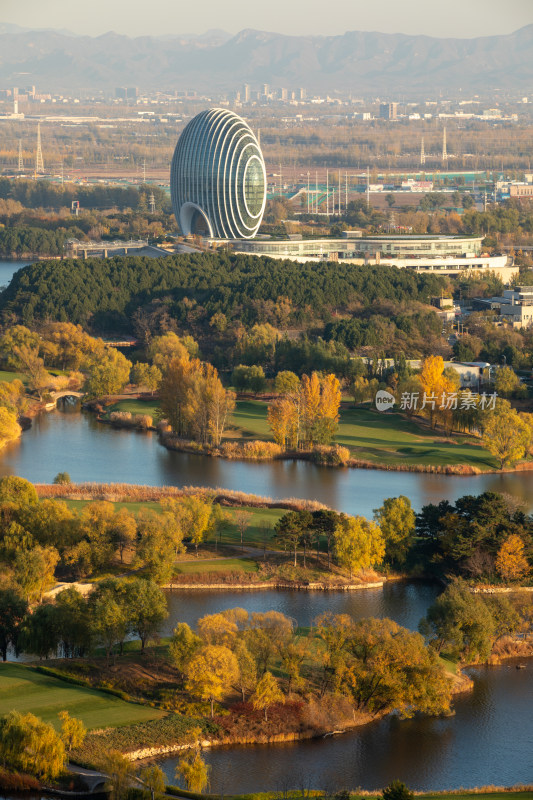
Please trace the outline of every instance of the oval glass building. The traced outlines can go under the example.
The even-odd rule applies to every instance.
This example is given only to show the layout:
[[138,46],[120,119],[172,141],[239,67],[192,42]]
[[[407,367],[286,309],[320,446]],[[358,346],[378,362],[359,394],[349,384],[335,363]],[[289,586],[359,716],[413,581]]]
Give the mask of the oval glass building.
[[266,201],[266,174],[264,160],[257,140],[247,123],[239,116],[228,110],[215,108],[200,113],[187,124],[179,139],[172,159],[170,185],[173,210],[183,235],[196,234],[225,239],[254,238],[261,223]]

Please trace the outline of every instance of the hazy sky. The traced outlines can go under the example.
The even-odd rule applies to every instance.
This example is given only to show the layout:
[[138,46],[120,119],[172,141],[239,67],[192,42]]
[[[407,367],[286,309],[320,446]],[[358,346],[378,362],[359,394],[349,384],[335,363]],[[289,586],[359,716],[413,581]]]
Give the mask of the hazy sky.
[[350,30],[372,30],[391,33],[395,32],[440,36],[471,37],[508,33],[533,22],[533,0],[395,0],[264,0],[199,0],[195,3],[188,0],[85,0],[0,0],[0,22],[17,24],[26,27],[65,28],[80,34],[96,35],[112,30],[132,36],[169,34],[202,33],[211,28],[221,28],[233,34],[247,27],[290,34],[338,34]]

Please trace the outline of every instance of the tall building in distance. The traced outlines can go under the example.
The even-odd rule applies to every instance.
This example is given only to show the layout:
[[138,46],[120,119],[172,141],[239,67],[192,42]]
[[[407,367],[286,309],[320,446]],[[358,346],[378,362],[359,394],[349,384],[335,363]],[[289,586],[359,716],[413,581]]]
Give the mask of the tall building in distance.
[[390,103],[381,103],[379,110],[379,116],[381,119],[396,120],[397,118],[397,114],[398,102],[392,102]]
[[248,84],[244,84],[241,96],[242,102],[246,102],[246,103],[250,102],[251,97],[250,90],[250,85]]
[[170,181],[171,197],[174,214],[184,235],[196,234],[221,239],[252,239],[256,234],[262,221],[266,200],[266,173],[264,159],[257,139],[246,122],[236,114],[225,109],[215,108],[200,113],[189,122],[178,140],[172,161]]

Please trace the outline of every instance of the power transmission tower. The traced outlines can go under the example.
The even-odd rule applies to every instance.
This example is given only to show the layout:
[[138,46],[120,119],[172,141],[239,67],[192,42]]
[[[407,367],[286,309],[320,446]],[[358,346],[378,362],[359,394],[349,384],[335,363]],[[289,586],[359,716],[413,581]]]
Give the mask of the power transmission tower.
[[41,141],[40,123],[38,123],[37,132],[37,146],[35,164],[35,174],[41,173],[40,174],[44,173],[44,165],[42,152]]
[[155,198],[152,190],[149,199],[150,213],[154,214],[156,209],[155,206]]
[[370,206],[370,183],[369,166],[367,166],[367,181],[366,190],[367,208],[371,207]]
[[144,158],[143,163],[143,182],[145,185],[146,181],[146,161]]
[[19,140],[18,162],[18,172],[21,173],[24,171],[24,167],[22,151],[22,142],[23,141]]
[[446,135],[446,127],[444,127],[443,130],[442,154],[442,160],[445,164],[446,163],[448,158],[447,152]]
[[425,156],[424,143],[424,139],[422,136],[421,142],[420,161],[420,165],[424,165],[426,157]]

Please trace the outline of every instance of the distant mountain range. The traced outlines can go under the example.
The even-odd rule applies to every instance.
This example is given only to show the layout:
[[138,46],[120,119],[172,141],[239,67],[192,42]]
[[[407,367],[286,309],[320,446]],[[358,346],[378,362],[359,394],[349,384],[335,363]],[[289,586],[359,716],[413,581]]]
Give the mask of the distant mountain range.
[[0,87],[35,85],[42,91],[69,91],[85,89],[111,89],[116,86],[139,86],[143,91],[148,89],[215,91],[234,90],[246,82],[257,88],[263,83],[291,88],[304,87],[309,92],[349,91],[356,95],[409,96],[462,91],[488,94],[495,88],[526,93],[533,91],[533,24],[511,34],[471,39],[458,39],[355,31],[336,36],[292,36],[247,29],[234,36],[216,29],[200,36],[194,35],[131,38],[111,32],[97,37],[79,36],[64,31],[30,30],[11,25],[0,25]]

